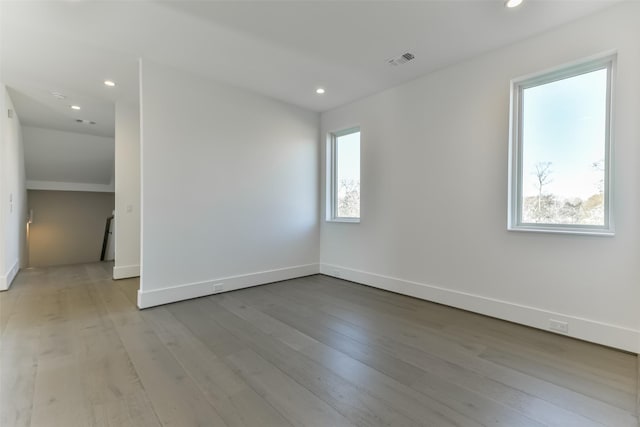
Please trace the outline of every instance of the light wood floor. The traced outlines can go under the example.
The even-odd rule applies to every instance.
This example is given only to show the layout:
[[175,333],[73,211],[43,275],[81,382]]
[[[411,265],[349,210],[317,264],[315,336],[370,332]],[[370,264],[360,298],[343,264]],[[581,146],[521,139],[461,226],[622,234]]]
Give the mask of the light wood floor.
[[26,426],[262,426],[510,426],[636,426],[636,356],[630,354],[324,276],[313,276],[140,311],[134,306],[138,280],[111,281],[110,264],[96,264],[21,271],[11,291],[0,294],[1,366],[1,427]]

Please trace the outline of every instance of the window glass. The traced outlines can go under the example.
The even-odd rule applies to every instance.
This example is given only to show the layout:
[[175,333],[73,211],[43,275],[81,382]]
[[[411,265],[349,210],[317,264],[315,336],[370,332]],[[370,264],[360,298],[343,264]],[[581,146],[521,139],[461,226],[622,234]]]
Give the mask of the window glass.
[[360,131],[355,132],[335,137],[335,178],[336,212],[335,216],[339,218],[360,218]]
[[522,189],[521,193],[522,223],[605,225],[604,195],[607,117],[607,68],[525,89],[522,95]]

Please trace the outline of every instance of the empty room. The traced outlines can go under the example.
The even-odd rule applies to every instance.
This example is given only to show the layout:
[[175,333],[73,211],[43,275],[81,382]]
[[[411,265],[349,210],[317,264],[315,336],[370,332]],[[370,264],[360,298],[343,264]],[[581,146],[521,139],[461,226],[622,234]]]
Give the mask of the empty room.
[[34,1],[0,0],[0,427],[115,427],[554,426],[639,426],[640,276],[640,0],[239,1],[87,0]]

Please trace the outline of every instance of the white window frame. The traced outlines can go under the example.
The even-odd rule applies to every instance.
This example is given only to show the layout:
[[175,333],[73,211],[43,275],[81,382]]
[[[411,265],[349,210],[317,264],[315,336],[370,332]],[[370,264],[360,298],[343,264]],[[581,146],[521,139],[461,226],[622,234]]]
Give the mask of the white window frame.
[[362,135],[360,126],[352,126],[338,131],[330,132],[327,139],[327,211],[326,222],[360,223],[360,217],[341,217],[337,215],[337,199],[338,195],[337,180],[337,152],[336,148],[337,138],[343,136],[359,132],[360,134],[360,143],[362,140]]
[[[616,70],[616,54],[610,52],[547,71],[511,80],[509,167],[508,216],[508,231],[519,231],[612,236],[615,235],[613,209],[613,163],[612,159],[613,147],[613,93]],[[522,135],[520,131],[522,127],[522,94],[525,89],[599,70],[607,68],[607,106],[605,140],[604,203],[604,225],[554,224],[522,223],[522,169]]]

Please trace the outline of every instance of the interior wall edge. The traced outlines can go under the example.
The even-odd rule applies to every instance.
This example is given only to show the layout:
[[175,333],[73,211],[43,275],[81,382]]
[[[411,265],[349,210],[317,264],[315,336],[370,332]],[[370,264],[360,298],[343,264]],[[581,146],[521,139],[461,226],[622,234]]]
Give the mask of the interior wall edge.
[[140,275],[140,265],[127,265],[123,266],[113,266],[113,279],[117,280],[120,279],[139,277]]
[[433,302],[516,323],[555,333],[548,328],[550,318],[569,323],[569,333],[563,335],[634,353],[640,353],[640,330],[632,329],[584,318],[550,311],[538,308],[426,284],[325,263],[320,263],[320,273],[326,275]]
[[16,260],[11,268],[6,275],[0,276],[0,291],[8,291],[19,270],[19,260]]
[[[265,284],[317,274],[320,272],[319,263],[308,264],[227,277],[212,279],[200,282],[188,283],[165,288],[146,291],[138,290],[138,307],[142,309],[174,302],[201,297],[217,293],[231,291]],[[214,285],[223,285],[223,291],[214,291]]]

